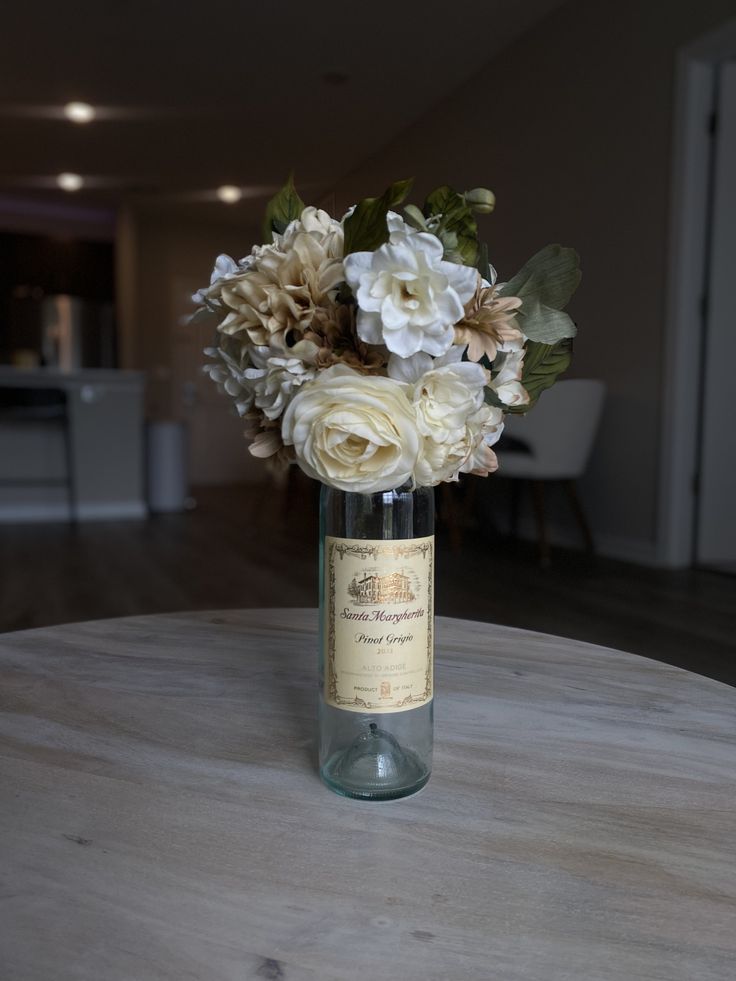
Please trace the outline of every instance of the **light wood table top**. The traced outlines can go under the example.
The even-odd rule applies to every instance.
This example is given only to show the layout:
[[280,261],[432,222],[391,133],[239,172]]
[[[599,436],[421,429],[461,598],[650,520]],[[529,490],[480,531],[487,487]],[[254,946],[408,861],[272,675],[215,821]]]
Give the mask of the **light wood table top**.
[[4,981],[228,981],[365,979],[369,981],[610,981],[731,981],[736,975],[736,690],[647,659],[568,640],[467,621],[437,620],[436,750],[433,778],[421,795],[391,803],[365,803],[338,798],[321,785],[314,767],[316,612],[254,610],[141,617],[48,628],[0,636],[0,975]]

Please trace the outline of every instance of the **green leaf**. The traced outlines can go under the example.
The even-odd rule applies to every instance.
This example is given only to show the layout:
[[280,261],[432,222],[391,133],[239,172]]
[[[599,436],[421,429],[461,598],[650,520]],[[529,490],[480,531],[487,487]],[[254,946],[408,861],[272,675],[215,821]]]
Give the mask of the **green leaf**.
[[581,278],[578,255],[574,250],[557,245],[549,245],[532,257],[513,278],[499,289],[500,294],[522,298],[523,303],[520,313],[520,326],[531,339],[547,343],[553,343],[566,337],[572,337],[577,332],[571,318],[558,314],[567,304],[577,288]]
[[566,306],[580,283],[581,275],[578,256],[575,250],[557,245],[550,245],[537,252],[508,283],[504,284],[502,292],[506,295],[517,296],[523,299],[528,296],[537,298],[541,304],[560,310]]
[[388,240],[389,235],[386,220],[387,212],[403,201],[411,188],[413,178],[395,182],[378,198],[363,199],[355,208],[351,215],[345,219],[344,226],[345,241],[344,250],[345,255],[360,251],[373,251]]
[[523,297],[523,305],[517,312],[517,320],[519,328],[533,341],[548,344],[554,344],[562,339],[574,337],[577,333],[577,329],[574,323],[567,313],[553,307],[540,303],[537,297]]
[[[440,223],[433,232],[445,243],[445,234],[450,238],[451,247],[446,249],[445,258],[470,266],[475,266],[478,261],[477,223],[471,209],[466,202],[464,196],[445,185],[436,189],[429,194],[425,202],[423,210],[426,217],[441,216]],[[451,238],[456,235],[456,242]]]
[[410,204],[404,207],[405,221],[419,231],[424,232],[428,230],[425,218],[419,208],[414,205]]
[[477,268],[483,278],[487,282],[491,282],[493,276],[489,259],[489,253],[487,243],[483,243],[479,245]]
[[530,396],[530,404],[522,406],[508,408],[507,411],[515,413],[524,413],[536,402],[542,392],[553,385],[559,376],[569,368],[572,355],[572,339],[566,338],[554,344],[545,344],[530,340],[525,344],[525,355],[521,381]]
[[485,387],[484,392],[484,399],[485,403],[504,410],[504,412],[509,412],[509,407],[504,404],[499,398],[494,390],[489,387]]
[[268,244],[272,243],[272,233],[282,234],[291,221],[300,217],[305,207],[304,203],[295,189],[292,173],[284,187],[267,203],[263,227],[264,241]]

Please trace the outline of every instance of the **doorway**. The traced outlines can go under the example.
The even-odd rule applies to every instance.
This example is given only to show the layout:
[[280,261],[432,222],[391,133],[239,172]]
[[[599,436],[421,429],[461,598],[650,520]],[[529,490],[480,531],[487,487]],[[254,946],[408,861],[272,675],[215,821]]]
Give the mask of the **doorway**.
[[729,396],[736,386],[727,373],[736,358],[736,307],[728,293],[736,268],[736,18],[681,51],[677,60],[667,313],[663,350],[664,378],[657,541],[657,564],[672,568],[704,567],[736,572],[736,448],[732,423],[736,410]]
[[695,494],[696,500],[694,547],[694,564],[736,574],[736,403],[734,399],[734,374],[736,370],[736,294],[733,287],[736,270],[736,64],[735,60],[722,63],[717,70],[711,172],[709,230],[706,252],[705,285],[702,338],[700,416]]

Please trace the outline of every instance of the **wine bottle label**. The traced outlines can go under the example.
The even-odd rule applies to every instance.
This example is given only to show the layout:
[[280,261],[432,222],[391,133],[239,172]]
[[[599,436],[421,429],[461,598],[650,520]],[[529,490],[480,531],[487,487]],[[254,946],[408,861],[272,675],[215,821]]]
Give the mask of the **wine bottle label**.
[[424,705],[431,700],[433,692],[433,603],[434,537],[396,540],[359,540],[327,536],[325,540],[325,583],[326,591],[324,635],[325,699],[328,704],[346,710],[373,714],[404,711]]

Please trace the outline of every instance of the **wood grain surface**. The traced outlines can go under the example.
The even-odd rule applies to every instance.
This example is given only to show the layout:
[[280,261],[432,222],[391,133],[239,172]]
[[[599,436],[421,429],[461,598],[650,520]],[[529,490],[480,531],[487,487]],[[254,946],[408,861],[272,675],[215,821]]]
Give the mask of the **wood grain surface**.
[[314,764],[316,612],[252,611],[148,616],[47,628],[0,636],[0,977],[5,981],[189,981],[475,979],[506,981],[733,981],[736,964],[736,691],[724,685],[642,658],[559,638],[467,621],[438,619],[435,767],[429,786],[414,798],[383,804],[346,801],[323,788]]

